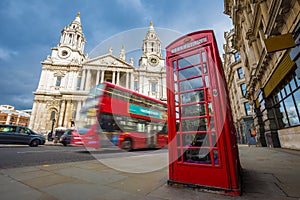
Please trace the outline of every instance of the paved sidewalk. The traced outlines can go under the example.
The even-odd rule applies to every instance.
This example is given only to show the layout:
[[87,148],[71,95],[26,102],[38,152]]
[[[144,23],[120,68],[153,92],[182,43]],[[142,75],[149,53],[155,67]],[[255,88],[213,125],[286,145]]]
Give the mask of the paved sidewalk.
[[[291,200],[300,199],[300,151],[281,149],[274,149],[250,146],[239,146],[241,163],[243,168],[243,179],[244,183],[242,196],[236,197],[227,196],[183,187],[171,187],[167,185],[168,173],[168,167],[163,167],[152,172],[142,173],[129,173],[115,170],[107,166],[96,160],[90,161],[68,163],[28,167],[7,169],[0,169],[0,188],[1,200],[8,200],[15,199],[30,200],[39,199],[44,200],[64,199],[68,200],[87,199],[117,199],[148,199],[146,200],[157,199],[216,199],[286,199]],[[147,165],[148,169],[152,165],[156,167],[160,159],[148,157],[152,162],[145,163],[141,162],[139,167]],[[161,160],[165,162],[167,154],[159,154]],[[128,159],[137,160],[138,156],[134,156]],[[141,157],[146,157],[149,155],[142,155]]]

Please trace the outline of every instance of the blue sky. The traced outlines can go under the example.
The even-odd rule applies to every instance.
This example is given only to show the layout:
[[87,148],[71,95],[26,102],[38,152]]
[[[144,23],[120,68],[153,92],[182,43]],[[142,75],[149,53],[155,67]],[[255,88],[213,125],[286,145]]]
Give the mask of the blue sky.
[[[199,30],[210,29],[214,30],[218,44],[220,53],[224,42],[223,33],[232,29],[232,24],[230,18],[224,14],[224,0],[108,0],[53,0],[49,1],[43,0],[0,0],[0,20],[1,24],[0,39],[0,66],[1,70],[0,89],[1,93],[0,98],[0,105],[5,104],[13,105],[17,109],[32,109],[34,95],[31,92],[36,91],[41,71],[41,63],[47,56],[51,54],[51,48],[57,46],[61,35],[61,30],[75,19],[77,12],[81,12],[81,22],[83,27],[83,31],[87,42],[85,46],[85,53],[91,52],[95,47],[113,36],[132,29],[149,27],[149,21],[153,21],[154,29],[163,28],[172,30],[184,34]],[[138,41],[141,45],[143,41]]]

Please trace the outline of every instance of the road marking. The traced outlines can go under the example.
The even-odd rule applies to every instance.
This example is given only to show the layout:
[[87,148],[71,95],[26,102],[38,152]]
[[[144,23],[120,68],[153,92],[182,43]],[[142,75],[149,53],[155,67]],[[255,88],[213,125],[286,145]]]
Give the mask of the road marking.
[[37,153],[52,152],[72,152],[70,151],[65,151],[67,150],[62,151],[54,150],[46,150],[42,151],[28,151],[16,152],[20,154],[27,153]]

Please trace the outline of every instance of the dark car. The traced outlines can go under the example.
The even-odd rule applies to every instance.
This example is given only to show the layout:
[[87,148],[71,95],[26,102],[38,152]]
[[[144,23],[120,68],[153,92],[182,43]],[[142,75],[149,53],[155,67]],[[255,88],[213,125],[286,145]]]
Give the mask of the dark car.
[[69,129],[65,131],[63,135],[62,134],[59,140],[59,142],[63,144],[65,146],[69,145],[69,144],[77,146],[79,146],[83,145],[81,138],[79,134],[76,130],[72,129]]
[[45,137],[40,134],[36,133],[28,128],[23,126],[9,125],[0,125],[0,144],[26,144],[33,147],[37,147],[36,146],[45,144]]

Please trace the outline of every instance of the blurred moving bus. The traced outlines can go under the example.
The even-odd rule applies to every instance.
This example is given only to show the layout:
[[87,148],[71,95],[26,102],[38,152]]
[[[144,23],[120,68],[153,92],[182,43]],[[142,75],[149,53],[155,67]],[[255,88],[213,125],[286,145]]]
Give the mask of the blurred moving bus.
[[106,139],[109,143],[129,151],[133,149],[146,148],[162,148],[167,145],[168,140],[167,125],[167,104],[158,100],[138,93],[113,84],[107,82],[98,85],[93,88],[88,95],[85,104],[81,110],[79,124],[81,130],[86,130],[80,133],[83,142],[86,147],[99,148],[104,144]]

